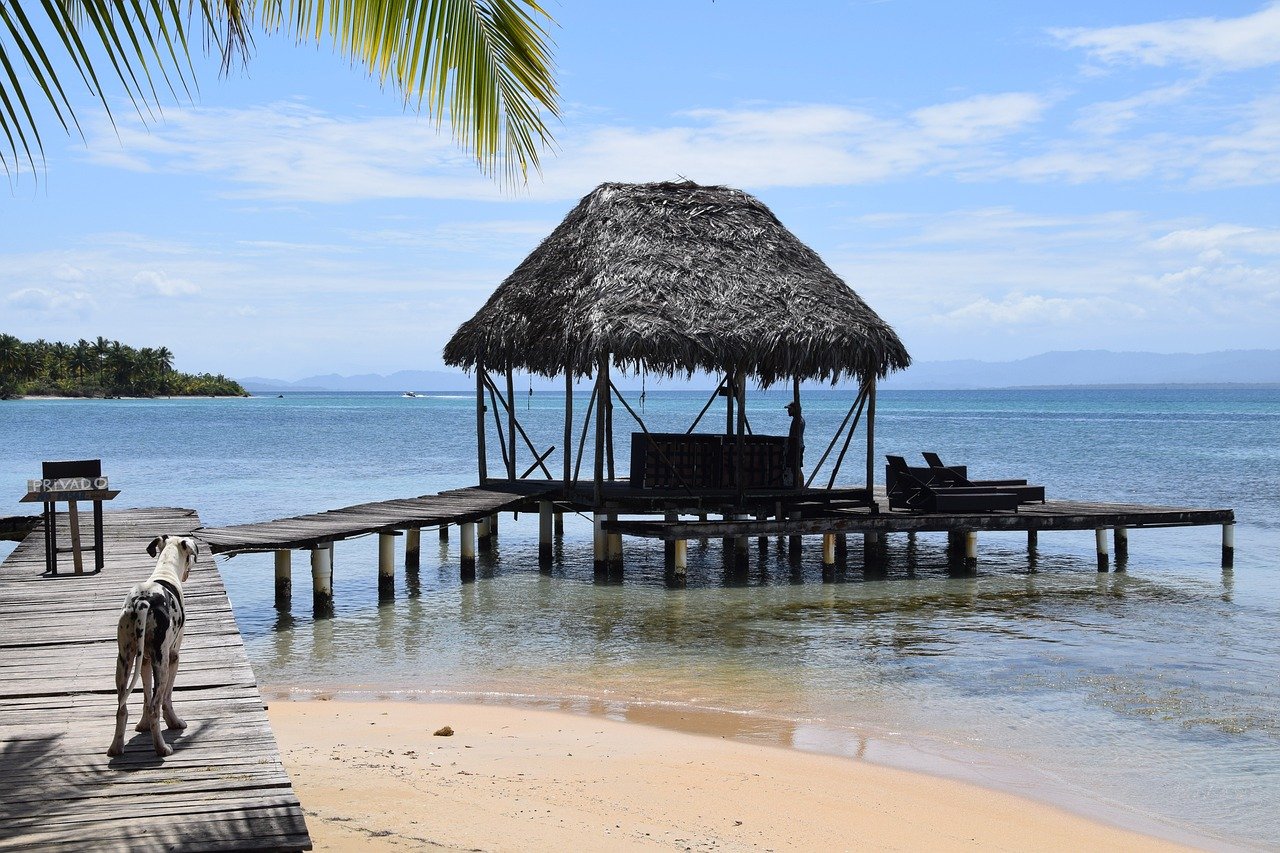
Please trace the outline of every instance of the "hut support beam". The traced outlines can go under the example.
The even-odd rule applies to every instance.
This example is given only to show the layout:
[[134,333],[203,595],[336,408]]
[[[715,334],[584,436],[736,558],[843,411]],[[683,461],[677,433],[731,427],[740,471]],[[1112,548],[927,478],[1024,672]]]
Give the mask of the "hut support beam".
[[[735,374],[735,389],[737,401],[737,411],[736,434],[734,461],[735,467],[735,480],[739,507],[744,502],[746,486],[745,477],[745,437],[747,428],[746,409],[746,392],[745,371],[737,370]],[[745,539],[741,539],[743,545],[745,550]]]
[[874,495],[875,471],[876,464],[875,445],[876,378],[873,373],[868,379],[867,383],[868,391],[866,401],[867,428],[866,433],[867,448],[866,461],[866,488],[869,495]]
[[573,390],[573,372],[571,367],[566,366],[565,381],[565,412],[564,416],[563,473],[564,487],[566,491],[571,488],[573,476],[572,464]]
[[487,478],[487,462],[485,436],[484,370],[478,362],[475,368],[476,376],[476,415],[478,472],[480,485],[484,483]]
[[594,476],[594,505],[600,507],[603,503],[604,461],[604,449],[606,428],[605,423],[605,414],[608,376],[608,355],[602,356],[597,367],[596,386],[596,396],[597,406],[595,420],[596,424],[595,445]]
[[[508,419],[508,479],[513,482],[517,477],[516,442],[516,420],[514,406],[514,393],[513,370],[509,365],[505,371],[506,387],[506,396],[505,400]],[[538,455],[535,449],[534,456]]]
[[288,608],[291,598],[291,560],[292,552],[286,549],[274,551],[274,558],[275,600],[277,607]]

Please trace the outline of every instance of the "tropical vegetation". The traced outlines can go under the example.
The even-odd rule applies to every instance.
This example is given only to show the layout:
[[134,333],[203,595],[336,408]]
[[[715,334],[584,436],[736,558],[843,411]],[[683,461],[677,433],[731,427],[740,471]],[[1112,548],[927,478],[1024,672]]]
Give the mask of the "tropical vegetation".
[[236,382],[222,375],[181,373],[173,369],[173,353],[165,346],[136,348],[98,336],[93,342],[81,338],[73,344],[40,340],[25,342],[10,334],[0,334],[0,400],[25,395],[45,395],[91,397],[174,395],[185,396],[247,396],[245,389]]
[[[221,53],[223,73],[249,56],[254,30],[285,34],[300,42],[325,44],[396,90],[408,105],[426,109],[438,125],[447,116],[458,144],[474,156],[485,173],[501,172],[509,182],[526,177],[529,167],[537,168],[540,150],[552,141],[543,115],[558,116],[558,100],[547,28],[552,20],[535,0],[194,0],[189,3],[153,0],[0,0],[0,129],[8,143],[0,142],[0,164],[8,172],[43,155],[41,128],[56,119],[64,132],[80,131],[69,92],[83,84],[110,117],[111,94],[103,84],[115,82],[145,119],[155,111],[162,91],[188,97],[197,84],[189,47],[196,43]],[[52,118],[37,115],[44,105],[52,109]]]

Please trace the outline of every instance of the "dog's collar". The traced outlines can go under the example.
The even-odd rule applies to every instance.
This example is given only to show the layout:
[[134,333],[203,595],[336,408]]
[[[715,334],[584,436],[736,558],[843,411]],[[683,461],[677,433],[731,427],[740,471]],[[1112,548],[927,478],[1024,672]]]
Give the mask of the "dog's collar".
[[156,579],[155,582],[163,586],[173,593],[181,603],[183,597],[181,588],[170,581],[162,579]]

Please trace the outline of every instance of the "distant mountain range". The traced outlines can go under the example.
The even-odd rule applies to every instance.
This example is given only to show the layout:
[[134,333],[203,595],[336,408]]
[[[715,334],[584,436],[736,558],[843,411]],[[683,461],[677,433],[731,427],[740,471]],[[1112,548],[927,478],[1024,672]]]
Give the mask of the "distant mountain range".
[[[919,362],[906,371],[893,375],[881,386],[888,389],[968,389],[1063,386],[1205,384],[1280,384],[1280,350],[1236,350],[1197,354],[1170,354],[1086,350],[1047,353],[1013,361],[1000,362],[972,360]],[[292,391],[472,392],[475,381],[461,372],[405,370],[386,375],[370,374],[347,376],[332,374],[313,376],[295,381],[245,376],[238,381],[252,393]],[[697,376],[688,382],[663,382],[661,388],[710,388],[715,383]],[[534,378],[533,386],[537,391],[561,390],[563,381]],[[639,381],[623,378],[618,387],[639,389]],[[528,380],[521,378],[521,387],[528,388]]]

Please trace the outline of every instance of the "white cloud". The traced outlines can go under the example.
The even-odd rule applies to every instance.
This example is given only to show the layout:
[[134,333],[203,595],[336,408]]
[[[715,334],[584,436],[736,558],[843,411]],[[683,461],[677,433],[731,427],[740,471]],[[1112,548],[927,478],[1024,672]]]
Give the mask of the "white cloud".
[[81,291],[66,292],[33,287],[19,289],[4,296],[4,303],[12,309],[40,314],[67,313],[82,315],[91,310],[94,304],[92,297],[88,293]]
[[[515,198],[576,199],[601,181],[670,179],[682,174],[703,182],[722,182],[752,187],[858,184],[905,176],[985,152],[985,147],[1037,122],[1047,105],[1046,99],[1028,92],[978,96],[922,108],[900,116],[883,117],[842,106],[814,105],[690,111],[674,117],[668,126],[645,128],[599,125],[565,135],[558,157],[548,159],[544,176]],[[164,124],[148,129],[126,123],[119,132],[124,157],[104,128],[91,143],[90,156],[102,164],[131,169],[220,176],[235,197],[326,203],[392,198],[450,198],[496,200],[505,198],[496,185],[476,173],[475,166],[428,122],[414,116],[341,118],[290,102],[246,109],[197,109],[170,111]]]
[[1181,82],[1148,90],[1127,98],[1090,104],[1081,109],[1079,117],[1072,127],[1086,133],[1103,136],[1113,135],[1136,123],[1154,118],[1153,109],[1166,106],[1180,102],[1204,84],[1202,80]]
[[180,278],[170,278],[164,271],[150,270],[142,270],[134,275],[132,281],[135,293],[142,297],[160,297],[171,298],[192,296],[200,292],[200,288],[191,282]]
[[1085,50],[1092,57],[1106,64],[1131,63],[1160,66],[1181,64],[1219,69],[1244,69],[1264,66],[1280,62],[1280,3],[1272,3],[1252,14],[1235,18],[1190,18],[1102,28],[1057,28],[1049,32],[1068,46]]

